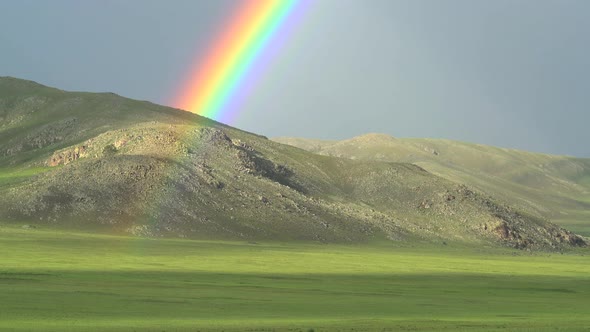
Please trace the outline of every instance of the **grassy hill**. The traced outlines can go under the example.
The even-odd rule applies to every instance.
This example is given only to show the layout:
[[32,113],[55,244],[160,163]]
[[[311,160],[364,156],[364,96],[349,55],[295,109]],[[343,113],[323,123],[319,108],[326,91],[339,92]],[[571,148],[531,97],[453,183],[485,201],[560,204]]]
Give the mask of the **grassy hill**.
[[329,141],[295,138],[276,138],[275,141],[299,147],[303,149],[324,155],[343,157],[358,160],[413,163],[435,174],[455,182],[462,183],[491,195],[496,200],[516,207],[538,217],[544,217],[582,234],[590,235],[590,159],[584,159],[535,153],[439,139],[401,139],[381,134],[369,134],[342,141]]
[[29,227],[61,228],[155,237],[169,236],[207,239],[282,240],[350,243],[384,241],[406,241],[430,243],[458,243],[478,245],[501,245],[524,249],[557,249],[586,245],[584,239],[531,213],[429,172],[417,165],[359,158],[355,160],[320,155],[282,144],[180,110],[128,99],[110,93],[100,94],[68,92],[13,78],[0,78],[0,220],[14,224],[25,224]]

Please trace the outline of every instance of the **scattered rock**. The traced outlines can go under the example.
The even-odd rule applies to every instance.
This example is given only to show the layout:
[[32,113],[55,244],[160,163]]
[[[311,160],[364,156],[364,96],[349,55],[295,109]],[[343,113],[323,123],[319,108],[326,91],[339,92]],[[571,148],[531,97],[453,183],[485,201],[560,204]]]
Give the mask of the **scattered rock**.
[[197,137],[200,141],[207,143],[222,144],[226,145],[228,144],[232,144],[231,140],[224,131],[216,128],[208,127],[196,129]]
[[425,151],[434,155],[437,156],[439,155],[439,152],[433,148],[428,147],[424,147],[424,151]]

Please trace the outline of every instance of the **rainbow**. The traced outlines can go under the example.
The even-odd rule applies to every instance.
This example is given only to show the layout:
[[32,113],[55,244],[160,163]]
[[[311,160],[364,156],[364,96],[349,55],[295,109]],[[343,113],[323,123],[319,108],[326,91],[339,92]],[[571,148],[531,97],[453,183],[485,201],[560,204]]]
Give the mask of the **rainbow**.
[[225,28],[204,58],[200,58],[193,70],[190,71],[188,78],[179,89],[180,93],[171,101],[173,106],[182,109],[219,121],[227,123],[238,107],[239,102],[248,92],[251,87],[253,79],[260,75],[264,66],[268,61],[268,57],[273,51],[272,43],[280,42],[280,37],[286,35],[289,27],[294,21],[295,14],[306,0],[242,0],[236,12],[225,25]]

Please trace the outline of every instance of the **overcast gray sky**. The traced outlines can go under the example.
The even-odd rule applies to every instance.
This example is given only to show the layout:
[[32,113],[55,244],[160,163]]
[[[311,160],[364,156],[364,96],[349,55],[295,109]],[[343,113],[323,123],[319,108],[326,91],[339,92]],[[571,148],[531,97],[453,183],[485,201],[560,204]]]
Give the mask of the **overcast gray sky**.
[[[444,138],[545,152],[590,157],[590,0],[315,0],[264,72],[232,125],[268,136],[292,136],[339,139],[370,132],[379,132],[401,137],[423,137]],[[0,0],[0,74],[29,79],[66,90],[111,91],[128,97],[166,104],[192,64],[207,51],[221,24],[226,21],[237,0],[119,0],[88,1],[72,0]]]

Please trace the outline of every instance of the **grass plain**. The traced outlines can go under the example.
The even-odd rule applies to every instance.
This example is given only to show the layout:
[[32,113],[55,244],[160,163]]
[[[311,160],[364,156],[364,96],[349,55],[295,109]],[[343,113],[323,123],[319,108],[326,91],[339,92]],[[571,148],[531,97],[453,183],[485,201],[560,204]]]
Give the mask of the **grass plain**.
[[505,249],[444,245],[380,243],[347,246],[333,244],[200,241],[173,239],[151,239],[78,233],[49,229],[23,229],[12,224],[0,224],[0,330],[15,331],[378,331],[590,331],[590,252],[586,249],[561,254],[540,252],[532,253]]

